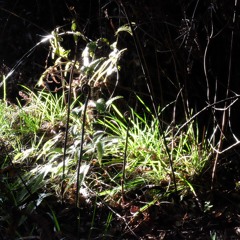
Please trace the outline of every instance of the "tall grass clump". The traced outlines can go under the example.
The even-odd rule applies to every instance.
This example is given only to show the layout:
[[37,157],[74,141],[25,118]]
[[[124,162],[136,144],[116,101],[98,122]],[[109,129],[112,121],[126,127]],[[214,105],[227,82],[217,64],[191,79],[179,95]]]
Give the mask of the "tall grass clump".
[[[121,168],[122,168],[125,143],[128,134],[129,138],[127,148],[127,159],[125,168],[126,176],[125,182],[126,186],[125,190],[130,190],[145,187],[143,186],[168,187],[164,190],[168,193],[174,191],[174,184],[167,151],[170,151],[170,155],[174,166],[174,172],[176,176],[176,185],[183,195],[188,189],[192,191],[193,187],[191,183],[196,175],[200,174],[208,159],[208,152],[205,143],[198,143],[198,137],[194,129],[193,124],[189,124],[185,131],[181,131],[177,136],[174,136],[174,128],[170,126],[166,127],[162,135],[159,128],[159,121],[144,103],[145,102],[141,101],[143,113],[139,113],[130,107],[129,130],[127,130],[127,120],[125,115],[121,113],[117,107],[113,105],[109,114],[103,119],[99,120],[104,130],[100,141],[102,142],[105,156],[100,163],[103,168],[112,169],[109,174],[116,185],[116,187],[111,186],[112,191],[105,191],[100,194],[103,195],[112,192],[116,193],[121,191],[121,183],[123,176]],[[159,109],[159,117],[162,113]],[[106,156],[112,156],[111,158]]]

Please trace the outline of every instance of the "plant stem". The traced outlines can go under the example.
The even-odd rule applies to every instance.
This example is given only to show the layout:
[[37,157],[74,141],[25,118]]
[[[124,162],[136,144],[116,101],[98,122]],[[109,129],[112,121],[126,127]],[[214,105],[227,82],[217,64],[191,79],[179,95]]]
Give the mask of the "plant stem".
[[127,121],[126,138],[125,142],[124,155],[123,167],[122,172],[122,178],[121,182],[122,194],[122,201],[124,205],[124,185],[126,177],[125,169],[126,169],[127,153],[128,144],[129,130],[130,121],[129,120],[129,112],[127,112],[123,115],[125,116]]

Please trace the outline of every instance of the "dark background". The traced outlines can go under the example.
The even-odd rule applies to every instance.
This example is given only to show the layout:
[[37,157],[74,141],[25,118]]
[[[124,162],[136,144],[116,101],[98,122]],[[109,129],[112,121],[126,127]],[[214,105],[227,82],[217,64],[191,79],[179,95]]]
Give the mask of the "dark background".
[[[123,1],[111,1],[104,0],[94,1],[88,0],[70,1],[48,0],[42,1],[38,0],[30,1],[18,0],[13,3],[9,1],[0,1],[0,57],[1,71],[6,74],[21,58],[27,51],[58,26],[64,26],[64,29],[70,29],[72,18],[77,19],[78,29],[91,39],[95,40],[101,37],[106,37],[111,41],[115,39],[114,31],[129,21],[134,22],[135,39],[126,34],[121,34],[119,41],[119,48],[129,48],[120,62],[122,66],[117,94],[124,95],[127,102],[134,105],[134,93],[138,94],[145,100],[148,105],[152,105],[151,95],[156,105],[165,106],[176,99],[176,103],[171,105],[163,116],[164,120],[170,123],[173,119],[173,112],[176,116],[176,123],[182,123],[190,116],[190,112],[195,113],[202,109],[208,103],[212,103],[226,98],[226,90],[229,82],[229,96],[240,93],[239,79],[240,75],[239,62],[239,5],[235,8],[234,1],[201,1],[167,0],[163,1],[155,0]],[[17,95],[17,84],[25,84],[33,87],[44,70],[46,59],[49,49],[47,44],[38,46],[33,53],[24,59],[9,82],[8,91],[8,99],[14,99]],[[211,135],[214,126],[221,121],[223,112],[210,108],[199,115],[197,120],[202,130],[206,128]],[[239,116],[239,100],[231,107],[231,123],[235,134],[240,137]],[[71,42],[65,42],[67,48],[73,48]],[[216,106],[220,108],[224,108],[224,103]],[[234,10],[237,17],[233,23]],[[84,46],[79,45],[79,53]],[[146,72],[144,76],[141,64]],[[204,71],[204,61],[206,68],[206,75]],[[226,128],[226,136],[230,129]],[[140,49],[140,55],[136,51]]]

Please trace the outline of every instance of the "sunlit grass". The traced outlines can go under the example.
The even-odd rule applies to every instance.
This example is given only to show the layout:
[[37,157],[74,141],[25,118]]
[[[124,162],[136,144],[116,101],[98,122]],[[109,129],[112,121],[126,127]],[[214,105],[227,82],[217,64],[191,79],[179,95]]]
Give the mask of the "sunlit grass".
[[[154,184],[157,186],[168,185],[168,191],[173,191],[173,182],[169,159],[166,148],[170,151],[176,177],[176,184],[179,189],[188,189],[193,190],[193,186],[191,186],[191,181],[193,177],[201,172],[208,159],[208,150],[204,148],[203,144],[199,144],[197,140],[198,138],[197,133],[194,129],[191,123],[186,131],[181,131],[178,136],[173,137],[172,130],[170,127],[166,129],[163,136],[160,132],[158,120],[142,102],[145,111],[141,115],[132,109],[130,111],[130,119],[129,136],[127,150],[127,163],[125,167],[126,175],[126,189],[140,188],[145,185]],[[121,191],[120,183],[122,179],[123,154],[127,133],[127,123],[126,118],[113,104],[111,114],[100,120],[100,122],[105,130],[102,139],[104,143],[104,154],[114,156],[112,159],[108,158],[101,164],[102,168],[107,168],[112,167],[111,171],[108,173],[111,177],[115,184],[115,188],[111,185],[110,189],[102,191],[101,195],[116,194]],[[167,147],[165,146],[164,137],[166,138]]]
[[[159,110],[159,118],[155,117],[140,98],[139,102],[143,110],[141,114],[129,108],[128,118],[113,103],[113,99],[107,102],[105,110],[101,111],[98,116],[87,123],[84,139],[81,139],[80,132],[82,128],[81,113],[77,115],[73,108],[74,103],[71,107],[69,138],[67,145],[64,196],[65,201],[72,204],[75,198],[74,191],[77,179],[76,170],[80,146],[83,142],[83,159],[80,172],[81,192],[86,191],[85,199],[95,197],[94,204],[98,204],[99,198],[112,206],[119,204],[128,193],[148,186],[161,187],[161,190],[152,190],[150,199],[142,205],[140,209],[147,209],[161,198],[167,197],[175,189],[167,149],[170,153],[176,179],[176,185],[181,196],[190,191],[195,197],[196,193],[193,182],[194,176],[201,173],[208,159],[207,143],[198,143],[198,137],[196,129],[190,124],[175,137],[170,125],[161,133],[159,126],[159,120],[162,116]],[[16,206],[28,201],[32,194],[38,194],[36,201],[40,204],[46,198],[53,195],[61,199],[61,177],[63,166],[63,154],[64,130],[55,127],[65,126],[67,109],[62,95],[45,92],[34,93],[25,88],[25,92],[29,97],[27,104],[7,105],[1,101],[0,106],[0,128],[1,140],[6,148],[9,144],[12,150],[1,167],[3,168],[11,163],[7,159],[12,159],[13,164],[17,164],[21,169],[21,178],[15,176],[11,183],[7,185],[12,193],[12,200]],[[35,211],[35,203],[31,203],[27,208],[28,213]],[[113,217],[108,215],[106,231]],[[9,193],[5,191],[2,198],[6,200]],[[126,149],[126,164],[124,167],[124,153]],[[82,105],[79,101],[77,110],[81,109]],[[58,224],[56,216],[53,223]],[[27,219],[22,219],[23,224]],[[122,174],[125,169],[125,176]],[[7,142],[7,138],[12,140]],[[126,143],[128,139],[127,150]]]
[[[174,166],[174,170],[178,179],[190,179],[195,175],[200,173],[204,166],[207,160],[207,150],[198,144],[196,132],[191,124],[185,132],[183,131],[173,138],[172,130],[169,128],[165,131],[163,136],[159,129],[159,121],[141,101],[144,110],[142,115],[130,108],[129,129],[129,135],[127,149],[127,160],[125,168],[126,174],[126,185],[131,188],[131,181],[136,189],[135,179],[143,179],[143,181],[139,181],[139,187],[142,183],[161,185],[162,182],[167,182],[169,186],[173,184],[172,174],[169,164],[169,158],[165,147],[169,149]],[[49,173],[52,179],[61,173],[62,165],[63,145],[63,133],[54,131],[54,127],[59,124],[64,124],[66,120],[66,107],[64,103],[63,97],[42,91],[37,94],[28,91],[30,102],[23,106],[7,106],[2,103],[0,107],[0,111],[10,113],[8,114],[1,114],[1,134],[3,138],[9,134],[17,133],[16,140],[11,145],[15,147],[13,159],[18,162],[33,159],[38,165],[35,173],[46,171],[45,178]],[[127,122],[126,118],[115,105],[112,105],[111,110],[102,117],[97,120],[101,127],[93,132],[88,138],[91,137],[84,145],[84,159],[90,163],[94,158],[99,167],[109,176],[104,178],[99,175],[98,181],[103,182],[107,179],[116,186],[116,190],[108,182],[110,189],[117,193],[122,177],[123,158],[127,131]],[[71,139],[72,143],[67,150],[68,157],[66,163],[69,169],[69,178],[72,179],[75,172],[73,169],[78,157],[79,145],[83,141],[79,138],[79,134],[74,134]],[[71,123],[71,127],[75,127],[81,130],[81,122],[79,119]],[[49,123],[49,127],[40,131],[40,129],[45,122]],[[22,141],[24,134],[32,137],[26,141]],[[49,130],[53,130],[50,135],[45,136]],[[165,146],[163,137],[166,138],[167,146]],[[183,184],[181,180],[176,185]],[[93,186],[94,179],[90,179]],[[72,115],[72,119],[77,118]]]

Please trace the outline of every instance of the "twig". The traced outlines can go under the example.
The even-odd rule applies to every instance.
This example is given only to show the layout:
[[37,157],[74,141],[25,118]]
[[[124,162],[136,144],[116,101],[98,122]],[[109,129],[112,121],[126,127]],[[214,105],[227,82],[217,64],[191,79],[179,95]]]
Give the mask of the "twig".
[[83,112],[82,128],[81,135],[81,139],[80,150],[79,157],[77,165],[77,178],[76,195],[76,206],[78,209],[79,205],[79,195],[80,183],[79,178],[81,165],[82,161],[83,149],[84,136],[86,120],[86,113],[88,102],[90,98],[91,90],[90,86],[88,84],[84,84],[82,87],[82,91],[86,96]]
[[239,144],[240,144],[240,142],[238,139],[236,142],[227,148],[223,149],[225,150],[219,151],[220,150],[215,148],[210,144],[212,143],[209,143],[212,149],[219,155],[223,153],[228,151]]
[[[227,111],[226,106],[226,101],[225,104],[225,110],[223,111],[222,122],[221,131],[219,141],[218,149],[217,153],[215,157],[212,173],[211,188],[212,190],[214,186],[214,182],[216,175],[216,170],[217,164],[219,157],[219,151],[220,153],[222,148],[223,142],[224,134],[226,126]],[[231,33],[230,52],[228,70],[228,79],[226,89],[226,97],[227,99],[229,95],[230,83],[231,78],[232,60],[233,45],[234,33],[234,29],[236,28],[233,28],[231,32]],[[233,15],[233,21],[232,19],[233,26],[235,26],[236,12],[238,0],[235,0],[234,10]]]
[[237,101],[240,97],[240,95],[236,94],[235,96],[231,97],[229,97],[225,99],[215,102],[211,104],[209,104],[203,108],[198,112],[195,114],[187,121],[181,126],[175,134],[174,137],[176,137],[182,129],[195,119],[195,118],[208,109],[218,104],[228,101]]
[[[64,188],[65,172],[65,168],[66,154],[68,138],[69,123],[70,119],[71,98],[72,92],[72,84],[74,72],[74,70],[77,60],[77,51],[78,45],[76,40],[75,44],[75,48],[74,61],[70,72],[69,81],[68,99],[67,106],[67,116],[65,134],[64,142],[63,159],[63,163],[62,176],[61,191],[62,203],[63,205],[64,197]],[[65,94],[64,91],[63,94]]]
[[126,170],[127,154],[128,143],[129,133],[129,126],[130,124],[129,117],[130,119],[129,112],[125,112],[124,116],[125,116],[127,123],[126,136],[124,152],[124,158],[122,172],[121,186],[122,190],[122,203],[124,204],[125,200],[124,202],[124,187],[126,176],[125,170]]

